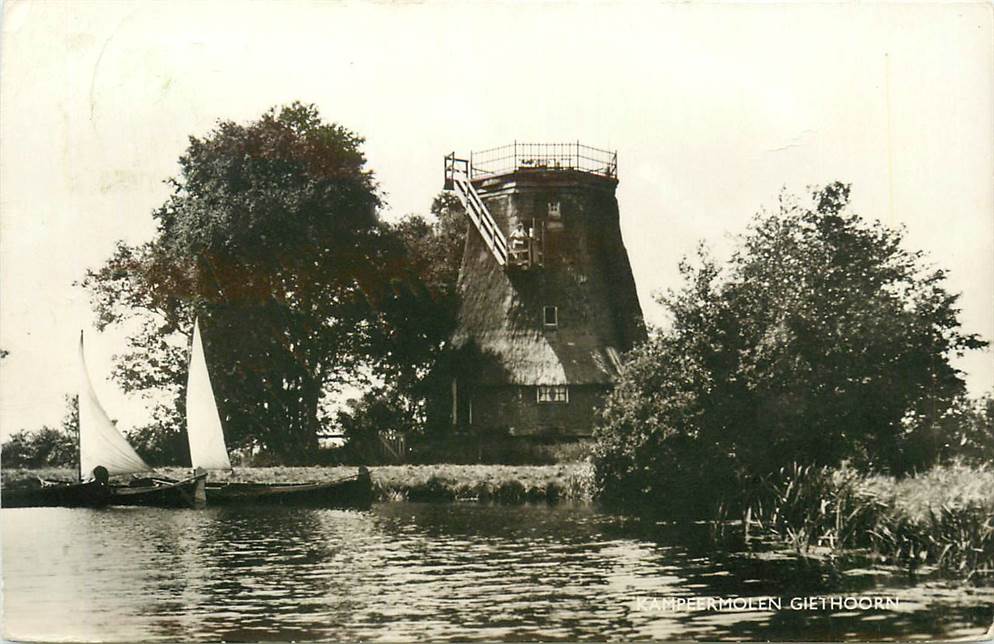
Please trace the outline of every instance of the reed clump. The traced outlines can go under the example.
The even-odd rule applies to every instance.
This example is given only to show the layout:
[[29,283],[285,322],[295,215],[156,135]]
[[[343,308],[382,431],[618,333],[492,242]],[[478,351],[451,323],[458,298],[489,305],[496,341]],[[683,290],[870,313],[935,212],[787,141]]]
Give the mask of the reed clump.
[[863,549],[871,552],[882,560],[907,565],[910,570],[924,564],[934,565],[941,570],[966,577],[994,574],[994,470],[985,466],[948,465],[935,467],[923,473],[898,479],[890,476],[861,474],[848,467],[815,467],[795,464],[762,481],[744,497],[743,525],[747,537],[773,537],[804,553],[815,547],[826,547],[834,551]]
[[593,469],[588,463],[570,463],[555,465],[533,466],[487,465],[401,465],[377,467],[372,470],[373,485],[379,499],[418,501],[477,501],[507,503],[540,502],[590,502],[593,498]]

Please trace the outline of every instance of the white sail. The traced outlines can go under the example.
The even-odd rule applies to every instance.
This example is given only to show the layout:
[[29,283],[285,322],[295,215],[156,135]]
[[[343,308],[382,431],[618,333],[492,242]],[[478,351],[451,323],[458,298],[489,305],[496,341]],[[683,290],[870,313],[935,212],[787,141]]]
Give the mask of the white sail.
[[193,468],[216,469],[232,469],[225,443],[223,429],[213,393],[200,333],[198,322],[195,320],[193,341],[191,351],[186,397],[187,430],[192,464]]
[[84,478],[90,475],[95,467],[102,466],[112,475],[147,471],[151,469],[136,452],[111,421],[99,401],[93,388],[85,360],[83,345],[83,337],[81,332],[79,346],[80,368],[79,399],[79,446],[80,472]]

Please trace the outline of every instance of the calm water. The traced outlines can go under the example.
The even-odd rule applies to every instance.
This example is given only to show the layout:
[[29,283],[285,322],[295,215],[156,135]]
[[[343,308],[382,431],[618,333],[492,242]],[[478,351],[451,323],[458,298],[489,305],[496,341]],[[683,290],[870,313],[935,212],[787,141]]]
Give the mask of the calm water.
[[[368,512],[295,509],[216,509],[185,511],[131,508],[99,510],[38,509],[2,510],[4,605],[4,635],[16,639],[129,640],[486,639],[490,640],[615,638],[875,639],[959,637],[983,633],[993,616],[994,589],[918,579],[887,569],[832,571],[828,566],[781,555],[752,558],[710,550],[701,535],[676,535],[670,530],[575,507],[392,503],[378,505]],[[791,596],[896,596],[900,607],[888,610],[788,610]],[[784,608],[733,612],[671,606],[673,597],[781,596]]]

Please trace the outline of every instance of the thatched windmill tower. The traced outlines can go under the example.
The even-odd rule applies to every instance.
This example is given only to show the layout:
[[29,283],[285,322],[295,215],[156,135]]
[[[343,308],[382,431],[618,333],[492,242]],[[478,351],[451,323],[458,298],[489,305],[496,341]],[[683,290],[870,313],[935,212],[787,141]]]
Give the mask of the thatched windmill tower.
[[578,144],[515,144],[471,154],[469,160],[447,156],[445,166],[446,188],[456,191],[474,225],[467,235],[459,279],[461,306],[453,342],[457,364],[452,385],[452,423],[459,431],[505,431],[514,436],[582,436],[590,434],[595,412],[618,374],[620,355],[646,336],[628,256],[622,240],[615,192],[617,181],[617,155]]

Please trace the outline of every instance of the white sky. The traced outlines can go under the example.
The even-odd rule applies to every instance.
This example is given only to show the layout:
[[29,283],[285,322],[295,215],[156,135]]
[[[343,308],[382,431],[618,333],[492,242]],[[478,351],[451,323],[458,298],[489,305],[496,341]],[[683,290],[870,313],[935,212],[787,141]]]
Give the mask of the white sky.
[[[994,339],[994,20],[988,3],[780,5],[613,3],[210,3],[51,2],[6,0],[3,7],[0,96],[0,346],[12,351],[0,370],[0,433],[57,422],[63,413],[62,396],[75,388],[77,331],[93,324],[86,296],[70,284],[108,256],[116,239],[139,243],[153,234],[151,212],[169,193],[162,181],[175,173],[189,134],[205,135],[217,119],[252,120],[269,107],[297,99],[317,104],[323,116],[366,136],[365,152],[389,200],[388,216],[425,211],[442,184],[442,158],[448,151],[468,152],[514,141],[580,141],[619,152],[622,227],[644,311],[651,322],[666,319],[651,294],[678,285],[677,261],[704,238],[721,254],[760,206],[774,204],[781,185],[796,192],[837,179],[853,183],[853,202],[863,215],[907,226],[909,247],[927,250],[935,263],[950,270],[949,288],[961,293],[964,327]],[[91,332],[87,354],[106,408],[126,429],[143,418],[142,404],[125,399],[106,378],[121,337]],[[960,361],[974,394],[994,387],[994,360],[988,351]]]

